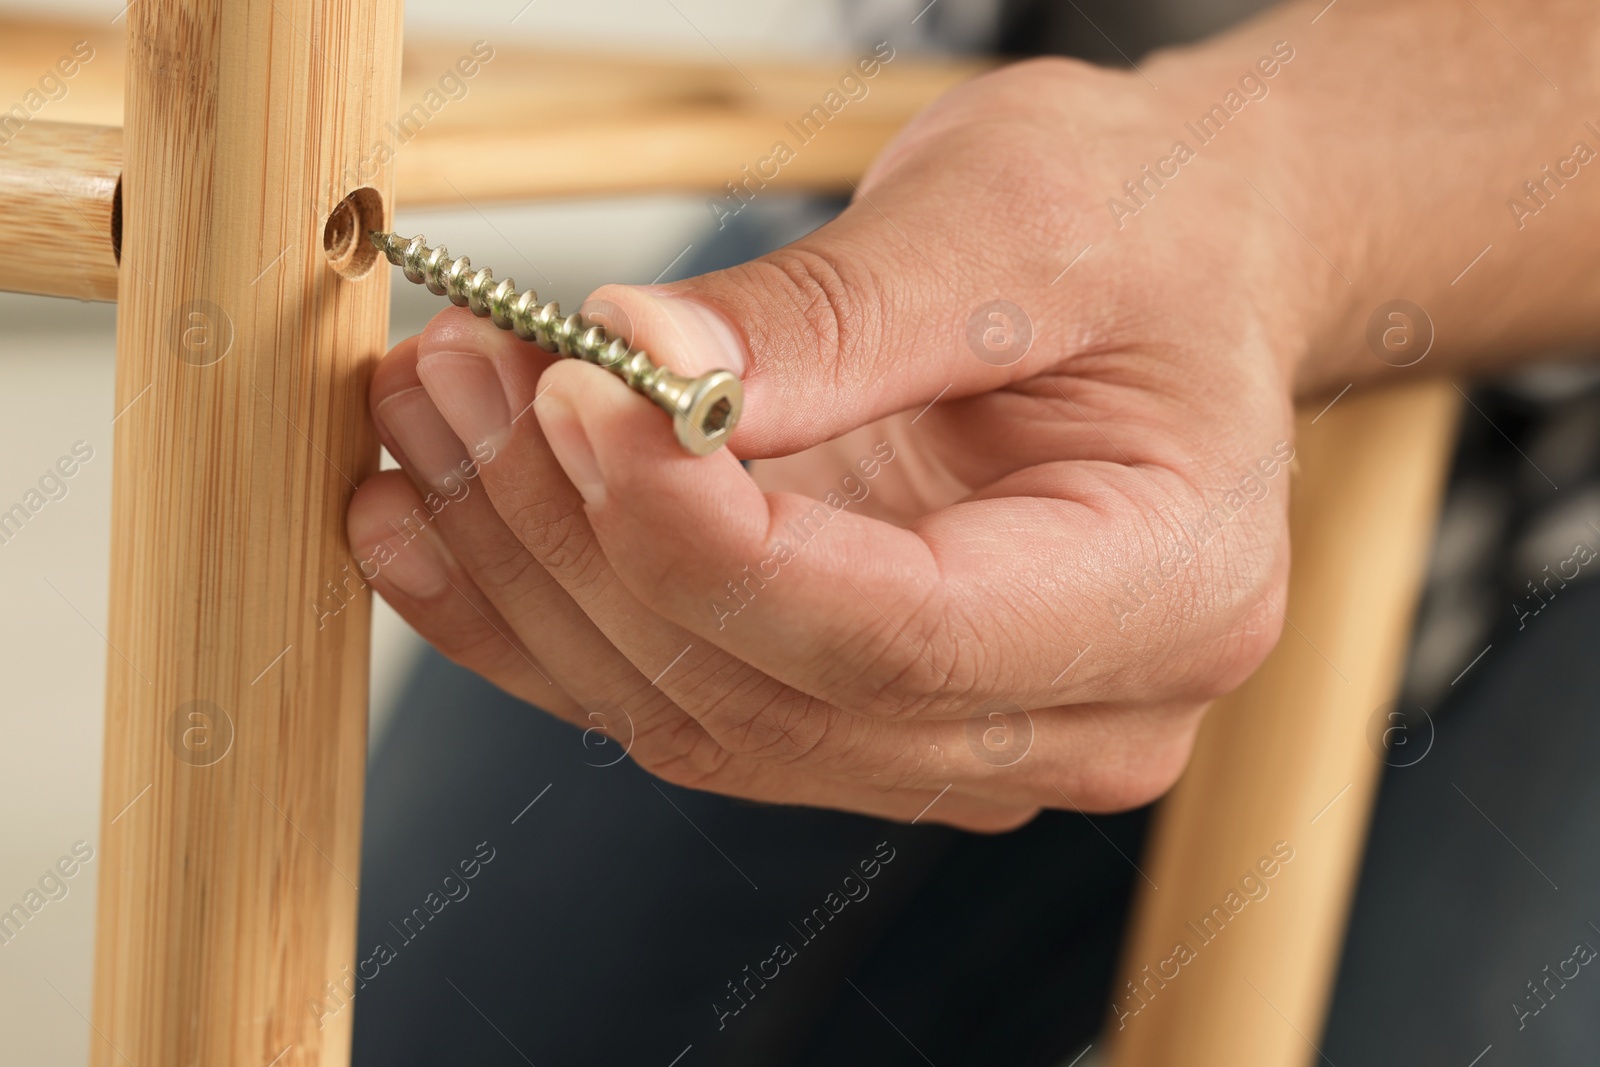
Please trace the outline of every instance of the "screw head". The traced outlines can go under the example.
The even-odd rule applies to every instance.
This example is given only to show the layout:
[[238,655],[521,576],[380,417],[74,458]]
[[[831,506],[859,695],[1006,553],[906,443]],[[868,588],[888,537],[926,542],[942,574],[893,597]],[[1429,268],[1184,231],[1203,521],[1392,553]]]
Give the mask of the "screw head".
[[707,455],[724,445],[736,425],[742,410],[742,382],[733,373],[725,370],[715,370],[693,380],[682,394],[674,420],[675,435],[682,446],[693,455]]

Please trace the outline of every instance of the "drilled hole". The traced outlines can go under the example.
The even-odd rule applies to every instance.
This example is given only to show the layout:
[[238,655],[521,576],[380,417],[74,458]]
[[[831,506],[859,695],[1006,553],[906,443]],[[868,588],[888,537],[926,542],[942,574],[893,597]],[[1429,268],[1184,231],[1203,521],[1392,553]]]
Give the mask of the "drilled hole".
[[119,174],[115,187],[112,207],[111,222],[111,239],[114,258],[116,263],[120,264],[120,258],[122,234],[122,176]]
[[339,203],[328,216],[323,233],[324,251],[333,269],[343,277],[357,279],[367,274],[376,262],[378,252],[366,235],[371,231],[384,229],[382,197],[374,188],[362,187],[352,192]]

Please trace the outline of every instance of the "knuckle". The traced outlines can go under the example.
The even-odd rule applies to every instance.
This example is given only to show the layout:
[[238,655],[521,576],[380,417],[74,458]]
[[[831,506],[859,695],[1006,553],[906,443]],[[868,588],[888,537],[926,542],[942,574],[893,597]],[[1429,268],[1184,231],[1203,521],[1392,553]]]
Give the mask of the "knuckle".
[[549,500],[530,500],[522,503],[507,516],[507,522],[527,551],[550,571],[570,577],[582,578],[589,575],[600,560],[598,547],[581,507],[574,503]]
[[1273,547],[1249,546],[1229,554],[1220,573],[1213,576],[1215,606],[1212,638],[1195,661],[1194,695],[1207,700],[1225,694],[1245,683],[1276,646],[1285,624],[1288,561],[1285,542]]
[[500,657],[491,640],[492,631],[475,628],[446,627],[429,634],[429,640],[440,653],[459,665],[486,673],[490,670]]
[[979,679],[984,677],[985,641],[962,624],[949,619],[943,610],[926,603],[906,616],[909,621],[900,629],[886,619],[874,653],[868,658],[852,683],[852,696],[864,714],[892,721],[909,720],[968,706],[981,696]]
[[1276,646],[1282,634],[1284,619],[1270,603],[1263,599],[1248,610],[1221,638],[1222,647],[1206,680],[1206,695],[1214,697],[1230,692],[1242,685],[1250,678]]
[[631,755],[637,765],[654,776],[670,784],[693,789],[710,789],[725,773],[733,754],[719,744],[699,724],[689,717],[667,715],[650,727],[638,733]]
[[1102,70],[1080,60],[1057,56],[1044,56],[1030,58],[998,69],[990,75],[989,80],[994,90],[1018,94],[1030,100],[1036,99],[1042,85],[1064,89],[1074,88],[1104,75]]
[[849,772],[859,780],[870,783],[881,792],[892,794],[926,790],[938,779],[947,779],[945,772],[949,766],[948,755],[933,743],[910,746],[896,747],[887,751],[861,754]]
[[870,272],[862,265],[848,266],[820,242],[801,243],[772,252],[754,265],[767,275],[765,280],[792,303],[811,333],[815,353],[836,364],[842,353],[873,352],[882,302],[878,284]]
[[807,701],[786,702],[781,699],[751,717],[737,737],[724,740],[733,750],[757,759],[788,765],[804,760],[816,750],[828,733],[830,714],[816,714],[816,709],[803,706]]
[[898,721],[914,717],[922,706],[940,687],[944,678],[885,621],[881,627],[870,627],[851,641],[828,649],[824,655],[830,660],[839,655],[841,648],[855,649],[843,666],[819,665],[819,671],[833,673],[836,681],[825,687],[827,697],[848,711],[889,721]]
[[429,640],[439,652],[451,661],[494,680],[506,678],[530,669],[526,653],[508,638],[491,627],[482,624],[475,626],[451,627],[429,634]]
[[784,765],[800,761],[811,755],[827,736],[835,710],[809,696],[779,691],[770,693],[763,697],[751,692],[754,684],[718,696],[694,715],[717,742],[735,754]]
[[1192,741],[1178,748],[1159,754],[1154,754],[1143,762],[1139,772],[1124,779],[1120,790],[1111,797],[1112,810],[1127,810],[1144,806],[1154,802],[1170,791],[1180,779],[1187,764],[1192,747]]
[[483,546],[476,551],[472,560],[473,575],[480,588],[506,591],[514,596],[528,588],[530,575],[537,577],[539,562],[520,546],[507,544],[502,546]]
[[1143,730],[1123,737],[1103,759],[1096,760],[1085,772],[1082,797],[1076,797],[1087,810],[1106,812],[1124,811],[1144,806],[1164,796],[1179,780],[1190,759],[1205,704],[1185,708],[1179,714],[1163,716],[1163,721],[1151,730]]

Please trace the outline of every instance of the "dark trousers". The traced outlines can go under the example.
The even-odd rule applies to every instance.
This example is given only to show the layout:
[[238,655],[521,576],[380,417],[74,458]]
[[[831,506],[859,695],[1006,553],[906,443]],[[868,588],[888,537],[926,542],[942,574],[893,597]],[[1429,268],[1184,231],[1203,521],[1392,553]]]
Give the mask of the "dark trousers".
[[[430,655],[371,766],[362,884],[355,1062],[362,1067],[525,1064],[1014,1065],[1062,1066],[1089,1044],[1102,1024],[1132,885],[1147,813],[1098,818],[1053,811],[1011,835],[981,836],[820,811],[758,805],[660,785],[625,760],[609,766],[620,750],[512,700],[473,676]],[[1389,770],[1382,789],[1328,1030],[1317,1043],[1332,1064],[1467,1064],[1492,1044],[1481,1065],[1596,1063],[1600,1053],[1600,965],[1574,963],[1576,945],[1600,946],[1600,657],[1594,654],[1600,587],[1575,588],[1521,633],[1503,632],[1439,719],[1432,751],[1417,765]]]

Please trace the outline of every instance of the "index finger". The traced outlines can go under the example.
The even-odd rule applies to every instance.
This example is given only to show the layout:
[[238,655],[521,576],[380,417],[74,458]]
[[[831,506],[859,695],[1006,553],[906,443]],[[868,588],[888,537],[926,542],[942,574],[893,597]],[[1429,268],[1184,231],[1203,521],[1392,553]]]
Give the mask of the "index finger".
[[976,703],[1003,698],[1031,708],[1087,701],[1204,698],[1238,683],[1276,638],[1276,624],[1264,623],[1254,567],[1278,565],[1217,546],[1209,564],[1178,568],[1138,604],[1120,584],[1132,561],[1153,559],[1183,536],[1158,522],[1164,506],[1192,494],[1175,473],[1094,461],[1050,463],[1015,473],[984,492],[903,528],[854,514],[849,503],[876,478],[892,477],[894,450],[863,455],[822,501],[784,493],[764,494],[731,456],[688,457],[662,432],[658,413],[610,377],[579,366],[555,365],[546,372],[535,409],[558,459],[583,494],[593,530],[617,574],[647,607],[801,691],[852,711],[889,716],[965,717]]

